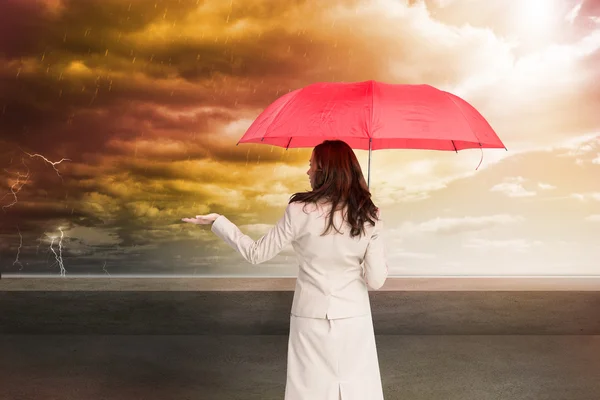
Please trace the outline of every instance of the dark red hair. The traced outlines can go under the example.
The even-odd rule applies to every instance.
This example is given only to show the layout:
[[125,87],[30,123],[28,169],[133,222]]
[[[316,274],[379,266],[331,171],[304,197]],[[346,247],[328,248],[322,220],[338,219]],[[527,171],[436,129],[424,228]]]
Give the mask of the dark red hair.
[[314,177],[313,190],[306,192],[299,192],[292,195],[289,202],[315,203],[322,200],[329,202],[332,206],[331,211],[328,216],[329,220],[326,230],[321,236],[326,235],[332,226],[337,232],[341,233],[333,224],[334,211],[347,206],[346,219],[351,227],[351,238],[365,233],[364,224],[368,221],[373,227],[378,217],[378,209],[371,200],[371,194],[368,188],[359,163],[353,150],[348,144],[340,140],[326,140],[313,149],[313,161],[317,167]]

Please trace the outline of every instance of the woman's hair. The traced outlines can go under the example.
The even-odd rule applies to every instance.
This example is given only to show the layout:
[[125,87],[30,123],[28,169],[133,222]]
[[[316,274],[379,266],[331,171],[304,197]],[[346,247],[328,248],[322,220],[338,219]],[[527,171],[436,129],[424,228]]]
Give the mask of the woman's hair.
[[347,206],[347,220],[351,227],[350,236],[354,237],[365,233],[364,225],[367,220],[373,227],[378,219],[378,209],[371,200],[371,195],[354,152],[348,144],[340,140],[326,140],[313,149],[313,162],[316,166],[313,183],[313,190],[306,192],[299,192],[292,195],[289,203],[297,202],[314,203],[324,199],[332,204],[328,225],[325,231],[321,236],[325,235],[333,226],[337,232],[341,233],[333,224],[334,211],[339,209],[338,205]]

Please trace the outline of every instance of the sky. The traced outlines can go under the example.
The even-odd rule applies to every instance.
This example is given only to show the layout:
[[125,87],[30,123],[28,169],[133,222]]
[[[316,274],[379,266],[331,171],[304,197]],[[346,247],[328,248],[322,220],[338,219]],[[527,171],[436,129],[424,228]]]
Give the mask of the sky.
[[[214,212],[224,215],[256,241],[280,219],[292,193],[311,190],[307,174],[311,149],[237,143],[258,114],[281,95],[312,83],[375,80],[390,83],[428,84],[464,98],[486,118],[508,149],[466,150],[458,152],[390,149],[372,151],[370,187],[374,203],[381,208],[390,276],[501,275],[600,275],[600,12],[600,0],[486,0],[374,1],[150,0],[4,0],[0,5],[0,271],[4,274],[97,275],[297,276],[298,266],[291,244],[269,262],[253,266],[204,226],[182,223],[181,218]],[[355,150],[367,177],[368,151]]]

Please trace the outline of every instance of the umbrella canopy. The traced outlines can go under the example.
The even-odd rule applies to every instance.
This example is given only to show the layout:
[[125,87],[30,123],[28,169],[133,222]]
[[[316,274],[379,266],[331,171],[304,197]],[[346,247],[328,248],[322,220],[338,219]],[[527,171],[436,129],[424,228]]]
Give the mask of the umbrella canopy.
[[490,125],[476,109],[460,97],[427,85],[391,84],[371,81],[348,83],[316,83],[283,95],[265,109],[252,124],[238,143],[263,143],[288,148],[313,147],[328,139],[344,140],[353,149],[369,150],[369,183],[371,150],[386,149],[422,149],[455,151],[472,148],[506,148]]

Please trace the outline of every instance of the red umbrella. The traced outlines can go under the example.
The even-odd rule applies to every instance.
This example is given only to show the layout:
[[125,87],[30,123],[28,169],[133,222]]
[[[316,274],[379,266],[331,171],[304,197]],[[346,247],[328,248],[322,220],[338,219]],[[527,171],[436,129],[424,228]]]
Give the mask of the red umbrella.
[[370,170],[371,150],[386,149],[423,149],[455,151],[471,148],[506,148],[489,124],[476,109],[460,97],[425,84],[419,85],[381,83],[373,80],[353,83],[316,83],[287,93],[266,108],[251,125],[238,143],[264,143],[287,148],[313,147],[328,139],[340,139],[355,149],[369,150],[368,184],[370,182]]

